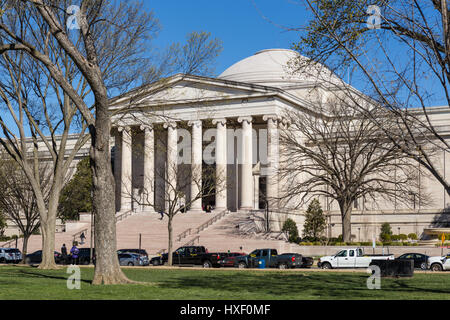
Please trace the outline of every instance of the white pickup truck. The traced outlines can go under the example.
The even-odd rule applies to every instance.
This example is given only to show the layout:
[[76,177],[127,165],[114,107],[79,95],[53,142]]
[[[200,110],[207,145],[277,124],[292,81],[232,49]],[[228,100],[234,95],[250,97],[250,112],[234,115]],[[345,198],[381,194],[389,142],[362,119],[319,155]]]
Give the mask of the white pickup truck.
[[441,256],[429,257],[428,260],[428,267],[433,271],[437,271],[450,270],[450,253],[449,253],[445,256]]
[[373,260],[394,260],[394,255],[390,254],[386,255],[365,255],[362,248],[350,248],[348,249],[343,249],[338,252],[334,255],[330,256],[325,256],[320,258],[318,263],[318,267],[323,269],[340,268],[367,268]]

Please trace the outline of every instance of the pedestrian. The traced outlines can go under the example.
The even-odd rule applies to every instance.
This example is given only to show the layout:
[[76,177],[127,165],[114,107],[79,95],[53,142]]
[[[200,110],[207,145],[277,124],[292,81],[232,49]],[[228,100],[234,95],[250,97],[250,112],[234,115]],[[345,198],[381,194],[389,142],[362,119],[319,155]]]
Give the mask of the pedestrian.
[[70,251],[71,255],[71,264],[73,265],[77,265],[78,263],[79,254],[79,250],[76,245],[76,243],[74,243],[73,246]]
[[159,210],[161,211],[159,212],[161,216],[160,219],[161,220],[163,220],[164,216],[164,211],[163,210]]
[[64,265],[67,264],[67,248],[65,244],[63,244],[61,248],[62,261]]
[[80,244],[81,245],[85,244],[84,243],[85,238],[86,239],[84,232],[82,232],[80,236],[80,241],[81,239]]
[[206,213],[210,213],[211,211],[211,206],[209,203],[206,207]]

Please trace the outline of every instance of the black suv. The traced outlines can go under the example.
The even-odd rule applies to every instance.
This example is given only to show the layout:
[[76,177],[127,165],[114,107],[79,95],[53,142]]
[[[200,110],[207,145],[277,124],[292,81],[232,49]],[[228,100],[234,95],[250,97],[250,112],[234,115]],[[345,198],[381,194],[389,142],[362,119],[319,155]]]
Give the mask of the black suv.
[[[79,250],[78,259],[78,263],[81,265],[86,265],[90,264],[90,248],[80,248]],[[95,264],[95,250],[93,247],[93,264]]]

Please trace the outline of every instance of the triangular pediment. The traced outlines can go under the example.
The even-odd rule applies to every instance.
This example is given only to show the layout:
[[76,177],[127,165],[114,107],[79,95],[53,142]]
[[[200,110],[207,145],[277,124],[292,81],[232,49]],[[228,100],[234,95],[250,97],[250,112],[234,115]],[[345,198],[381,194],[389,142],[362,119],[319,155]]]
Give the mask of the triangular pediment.
[[274,94],[277,90],[274,88],[221,80],[217,79],[201,77],[184,76],[177,76],[149,86],[134,90],[121,97],[116,98],[111,101],[111,108],[119,108],[125,105],[145,106],[156,105],[179,104],[195,102],[240,99],[260,96]]

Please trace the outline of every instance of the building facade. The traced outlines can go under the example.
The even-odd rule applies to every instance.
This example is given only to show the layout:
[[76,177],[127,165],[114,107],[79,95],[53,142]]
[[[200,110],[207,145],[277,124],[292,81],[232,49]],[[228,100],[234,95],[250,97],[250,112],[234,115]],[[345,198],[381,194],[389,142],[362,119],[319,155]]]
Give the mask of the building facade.
[[[147,213],[167,209],[168,185],[179,184],[182,166],[192,173],[200,166],[212,165],[217,173],[216,192],[214,196],[189,202],[200,190],[199,180],[183,174],[183,182],[191,178],[191,183],[183,183],[184,203],[189,203],[188,210],[200,210],[210,203],[215,210],[248,211],[261,212],[270,206],[272,229],[279,229],[287,217],[294,218],[301,231],[304,220],[304,208],[298,209],[288,203],[277,205],[269,200],[282,197],[284,182],[278,174],[280,160],[279,129],[288,125],[285,115],[290,112],[314,112],[317,101],[332,94],[333,88],[330,83],[340,83],[328,69],[311,69],[303,74],[289,72],[289,64],[298,54],[292,50],[273,49],[261,51],[235,64],[216,78],[176,75],[160,83],[134,90],[111,101],[111,109],[115,114],[113,122],[114,152],[114,170],[116,181],[116,205],[118,213],[130,210]],[[366,203],[360,200],[355,203],[352,218],[352,232],[357,241],[369,240],[378,235],[381,224],[385,222],[390,223],[394,233],[415,233],[420,237],[426,228],[448,226],[449,220],[446,210],[450,202],[444,188],[428,174],[421,179],[421,186],[433,196],[433,204],[425,207],[413,202],[410,206],[401,206],[394,203]],[[341,232],[341,219],[337,204],[320,198],[323,207],[328,213],[328,236],[337,237]],[[450,119],[448,107],[430,108],[430,114],[435,125],[443,128],[443,136],[450,132],[446,125]],[[436,161],[442,166],[445,176],[450,165],[450,157],[443,152]]]

